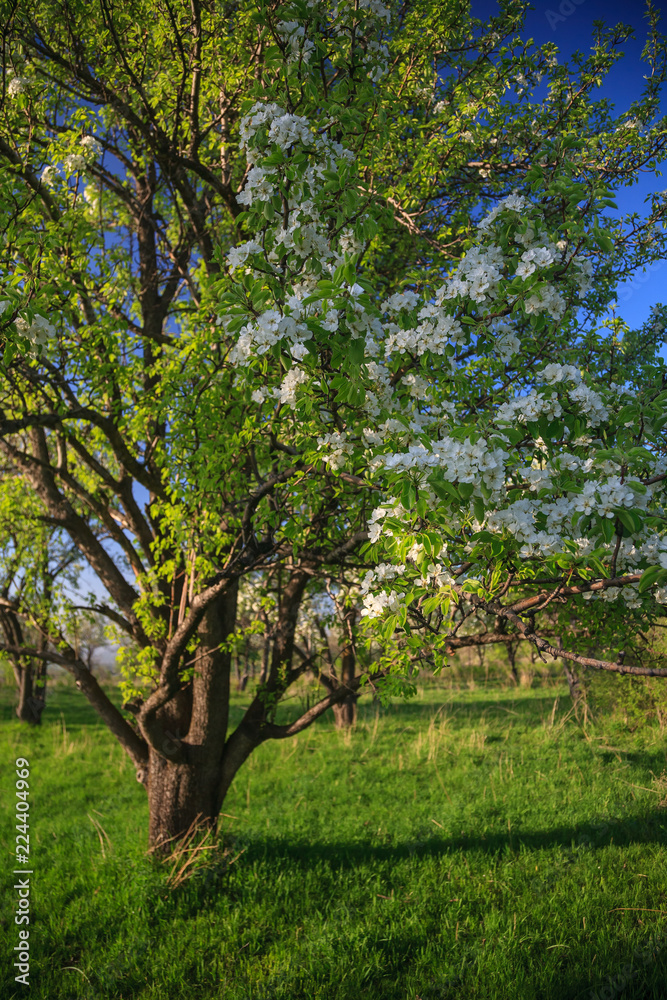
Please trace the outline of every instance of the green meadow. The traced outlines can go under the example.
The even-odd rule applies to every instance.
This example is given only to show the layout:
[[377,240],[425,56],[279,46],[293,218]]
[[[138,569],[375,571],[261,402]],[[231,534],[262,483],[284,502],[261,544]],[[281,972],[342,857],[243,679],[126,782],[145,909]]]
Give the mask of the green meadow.
[[[2,915],[2,999],[59,1000],[185,1000],[446,1000],[574,1000],[580,998],[661,999],[667,995],[667,735],[656,721],[633,727],[614,717],[575,720],[566,688],[548,681],[533,688],[420,686],[416,699],[383,707],[363,698],[355,730],[341,733],[327,718],[291,741],[263,745],[243,768],[224,807],[224,823],[217,846],[205,841],[165,864],[146,854],[147,802],[127,759],[75,689],[54,685],[41,729],[33,730],[13,719],[12,688],[2,687],[2,841],[6,845]],[[30,987],[15,983],[9,956],[18,939],[12,881],[14,758],[30,759],[32,879]]]

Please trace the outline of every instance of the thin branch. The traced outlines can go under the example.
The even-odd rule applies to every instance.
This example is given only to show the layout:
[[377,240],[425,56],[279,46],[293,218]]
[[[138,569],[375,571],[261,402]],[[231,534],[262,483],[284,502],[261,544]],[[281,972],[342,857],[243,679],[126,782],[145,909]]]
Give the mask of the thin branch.
[[345,684],[341,683],[337,690],[328,695],[314,705],[293,723],[285,725],[279,725],[272,723],[265,723],[262,728],[262,736],[267,739],[282,739],[295,735],[308,727],[331,707],[341,702],[351,693],[357,691],[363,681],[364,675],[359,675]]
[[[474,594],[466,593],[461,586],[451,583],[451,589],[455,591],[461,599],[492,614],[506,618],[516,626],[522,636],[532,643],[540,654],[547,653],[555,659],[561,658],[569,660],[587,668],[640,676],[667,676],[667,669],[663,668],[637,667],[584,656],[553,646],[535,632],[532,619],[528,624],[522,621],[513,609],[500,605],[496,602],[488,602]],[[592,586],[602,589],[600,584]]]

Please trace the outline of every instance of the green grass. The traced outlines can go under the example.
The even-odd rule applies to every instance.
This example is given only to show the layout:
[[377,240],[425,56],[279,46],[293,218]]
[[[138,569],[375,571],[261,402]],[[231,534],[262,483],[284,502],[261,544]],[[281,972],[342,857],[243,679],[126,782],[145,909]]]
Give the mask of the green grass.
[[[11,690],[2,689],[3,804],[13,803],[13,760],[20,754],[31,761],[31,843],[34,861],[31,987],[15,984],[7,957],[17,940],[11,877],[13,820],[4,810],[1,827],[7,868],[2,908],[3,1000],[93,998],[268,1000],[473,1000],[563,1000],[594,997],[663,998],[667,995],[667,811],[660,804],[667,793],[665,736],[658,727],[628,728],[610,721],[581,727],[567,717],[569,702],[564,689],[454,691],[430,686],[411,702],[383,709],[361,702],[357,730],[340,734],[327,719],[292,741],[264,746],[245,764],[225,805],[225,833],[234,863],[206,868],[175,889],[167,887],[167,868],[146,856],[147,799],[124,756],[75,691],[61,686],[53,690],[41,730],[33,731],[11,719]],[[96,832],[92,816],[109,838]]]

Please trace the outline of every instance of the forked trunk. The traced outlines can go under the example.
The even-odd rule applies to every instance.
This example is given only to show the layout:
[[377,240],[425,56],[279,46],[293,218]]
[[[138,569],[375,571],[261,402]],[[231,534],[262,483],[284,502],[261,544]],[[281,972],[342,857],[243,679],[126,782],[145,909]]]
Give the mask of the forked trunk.
[[[226,795],[239,769],[253,750],[266,738],[265,727],[273,696],[282,694],[280,683],[282,665],[291,663],[296,619],[308,575],[302,571],[293,574],[283,590],[278,623],[273,636],[273,657],[265,690],[260,687],[237,728],[227,737],[232,659],[227,638],[235,631],[237,588],[228,590],[204,614],[197,631],[199,647],[196,653],[192,681],[185,686],[150,719],[151,746],[146,784],[149,798],[149,842],[151,850],[166,854],[193,826],[215,828]],[[354,656],[350,668],[354,674]]]
[[207,828],[215,830],[224,799],[237,772],[259,741],[250,737],[240,727],[228,739],[219,766],[212,766],[202,753],[193,752],[193,762],[172,763],[151,749],[148,776],[149,822],[149,843],[151,850],[160,853],[168,853],[176,842],[195,826],[203,830]]
[[234,628],[236,612],[236,589],[224,595],[205,615],[198,629],[199,648],[196,653],[192,680],[160,712],[158,717],[164,736],[160,753],[151,746],[147,778],[149,806],[149,842],[151,850],[164,853],[195,824],[215,828],[222,801],[220,789],[228,766],[228,746],[234,739],[226,740],[229,707],[231,655],[225,641]]

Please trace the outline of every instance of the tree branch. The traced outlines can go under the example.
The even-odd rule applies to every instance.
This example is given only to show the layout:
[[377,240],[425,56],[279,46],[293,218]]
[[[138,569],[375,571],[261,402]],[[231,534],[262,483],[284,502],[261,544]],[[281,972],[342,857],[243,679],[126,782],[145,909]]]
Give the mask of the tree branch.
[[89,702],[132,760],[137,770],[138,781],[146,782],[146,767],[148,763],[148,747],[146,742],[139,736],[104,692],[93,675],[79,658],[66,656],[52,651],[41,651],[31,647],[16,647],[2,644],[0,650],[10,654],[32,657],[57,664],[65,668],[74,676],[77,686],[84,694]]
[[308,727],[331,707],[345,700],[348,695],[358,690],[362,682],[364,675],[358,675],[346,684],[341,683],[337,689],[314,705],[294,722],[286,725],[278,725],[274,723],[265,723],[262,728],[262,734],[265,739],[282,739],[295,735]]
[[[506,618],[516,626],[522,637],[531,642],[540,653],[547,653],[555,659],[564,658],[587,668],[640,676],[667,676],[667,668],[636,667],[585,656],[553,646],[535,632],[532,621],[528,624],[522,621],[512,608],[505,607],[495,602],[488,602],[474,594],[466,593],[460,585],[450,584],[452,590],[456,592],[461,599],[492,614]],[[609,586],[610,581],[602,581],[597,584],[590,585],[602,590],[602,584],[607,583]]]

